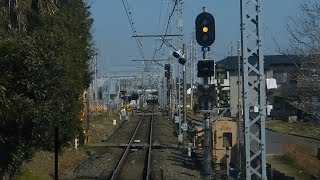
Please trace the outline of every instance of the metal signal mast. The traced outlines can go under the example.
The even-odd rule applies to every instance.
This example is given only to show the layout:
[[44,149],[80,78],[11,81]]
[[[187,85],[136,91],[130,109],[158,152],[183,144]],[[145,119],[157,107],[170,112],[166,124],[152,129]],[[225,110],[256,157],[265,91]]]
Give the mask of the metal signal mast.
[[267,179],[266,174],[266,154],[265,131],[266,103],[265,81],[263,48],[261,10],[261,0],[241,0],[241,37],[243,64],[243,99],[244,121],[245,163],[244,167],[247,180],[254,179]]

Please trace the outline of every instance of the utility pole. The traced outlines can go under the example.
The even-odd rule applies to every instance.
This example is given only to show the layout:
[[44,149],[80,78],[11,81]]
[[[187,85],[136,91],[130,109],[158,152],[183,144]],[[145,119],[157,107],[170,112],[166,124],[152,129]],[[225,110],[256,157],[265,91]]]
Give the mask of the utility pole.
[[95,103],[97,100],[97,54],[95,55],[94,64],[94,94],[95,92],[94,99]]
[[172,98],[173,91],[172,90],[173,84],[175,85],[172,80],[172,76],[167,82],[168,82],[168,89],[169,87],[168,92],[168,96],[167,94],[168,101],[166,101],[170,104],[167,104],[169,113],[169,120],[172,121],[173,117],[173,113]]
[[111,97],[110,99],[111,90],[112,82],[110,77],[109,76],[108,81],[107,85],[108,83],[107,92],[107,104],[108,110],[111,106],[110,107],[111,104]]
[[[185,65],[183,64],[182,68],[178,68],[182,70],[182,73],[179,69],[179,77],[178,75],[179,81],[179,91],[178,89],[179,96],[178,100],[179,108],[179,121],[180,119],[179,126],[179,134],[181,135],[182,128],[181,124],[183,121],[183,125],[185,123],[184,118],[184,85],[185,81],[184,77],[185,71]],[[184,1],[182,0],[178,0],[174,3],[178,3],[176,4],[177,22],[177,34],[183,34],[183,5]],[[184,56],[185,50],[184,51],[185,46],[183,42],[183,36],[180,36],[177,42],[178,47],[180,47],[179,50],[181,47],[182,44],[182,56]],[[183,144],[185,144],[185,130],[183,130],[183,135],[182,133],[183,139]],[[182,78],[181,78],[181,74],[182,74]]]
[[166,87],[167,87],[166,90],[166,98],[168,99],[165,104],[166,109],[167,107],[168,112],[167,112],[169,116],[169,120],[171,120],[171,109],[170,105],[171,107],[170,101],[171,103],[171,95],[170,97],[171,91],[171,65],[169,61],[169,64],[165,64],[165,71]]
[[[182,94],[181,90],[183,91],[182,87],[184,86],[180,84],[184,83],[180,81],[182,81],[183,81],[183,79],[181,80],[180,74],[179,74],[178,79],[179,77],[178,82],[178,106],[179,122],[179,136],[182,136],[180,135],[184,136],[182,135],[181,123],[183,120],[183,114],[182,109],[183,101],[182,103],[183,99],[183,92]],[[178,69],[179,73],[180,73],[180,67],[178,67]]]
[[190,69],[189,67],[190,71],[190,91],[191,89],[190,96],[190,107],[192,111],[193,105],[193,88],[194,72],[194,66],[193,51],[193,38],[190,42],[190,59],[189,57],[190,61],[189,63]]
[[241,63],[240,58],[241,54],[240,39],[238,42],[238,136],[237,140],[238,148],[238,154],[239,170],[241,170],[242,166],[242,158],[241,149],[242,151],[241,144],[241,132],[242,128],[241,123],[241,113],[242,115],[241,108],[241,97],[242,99],[241,92],[241,84],[240,80],[241,72],[240,73],[241,67]]
[[[241,37],[243,65],[242,71],[243,79],[243,95],[244,125],[245,157],[246,164],[244,168],[247,180],[256,179],[267,179],[266,170],[266,149],[265,128],[266,106],[266,98],[264,66],[264,53],[262,33],[263,34],[261,12],[262,14],[262,7],[261,0],[253,0],[249,1],[241,0]],[[251,112],[249,108],[256,107],[258,108],[258,112]],[[249,61],[249,57],[253,59]],[[248,77],[250,72],[250,78]]]
[[[183,124],[186,125],[187,125],[186,114],[187,114],[186,105],[187,104],[186,101],[187,92],[185,91],[187,91],[186,84],[186,64],[183,64]],[[183,135],[184,147],[186,147],[186,129],[183,129]],[[185,44],[183,44],[182,52],[184,56],[185,56]],[[185,58],[187,57],[183,57]]]
[[[184,1],[182,0],[177,0],[177,5],[176,3],[177,11],[177,27],[178,33],[176,34],[183,35],[183,7]],[[177,42],[180,47],[183,42],[183,36],[180,36],[179,39],[179,41]]]
[[[181,78],[179,78],[179,114],[180,119],[179,126],[179,139],[180,137],[183,138],[183,143],[185,147],[186,143],[186,133],[187,129],[186,114],[186,58],[184,52],[185,54],[185,44],[183,44],[182,54],[178,51],[173,52],[173,56],[179,60],[178,62],[182,65],[182,73],[183,77],[182,79],[182,83],[180,81],[181,81]],[[183,130],[183,134],[182,137],[181,136],[181,130]],[[181,124],[181,118],[183,122],[182,126]],[[182,85],[182,89],[181,87],[181,83]],[[183,107],[180,106],[182,105]]]
[[97,112],[97,54],[94,55],[93,64],[93,68],[94,74],[93,85],[92,89],[93,87],[93,100],[91,104],[93,105],[95,115]]
[[190,67],[191,71],[190,76],[191,92],[190,99],[190,106],[191,110],[192,110],[194,106],[193,95],[193,87],[195,83],[196,71],[196,49],[195,36],[195,32],[193,32],[192,37],[192,39],[190,43]]
[[85,100],[86,106],[85,104],[86,117],[85,115],[87,124],[86,131],[87,132],[88,132],[90,128],[90,100],[89,93],[90,95],[89,91],[89,87],[88,90],[85,95]]
[[59,156],[59,145],[60,147],[59,142],[59,129],[58,124],[54,129],[54,143],[55,161],[54,160],[55,164],[54,162],[55,172],[54,170],[55,174],[54,179],[57,180],[58,180],[59,176],[58,178],[58,166],[59,162],[58,164]]
[[142,63],[143,63],[142,67],[143,65],[142,70],[142,81],[141,79],[142,83],[141,89],[142,99],[142,108],[144,108],[144,98],[145,100],[144,94],[145,96],[144,91],[144,69],[143,68],[145,64],[144,60]]
[[[196,40],[195,31],[193,33],[192,45],[193,43],[192,52],[192,58],[193,66],[192,68],[194,73],[193,74],[193,78],[192,82],[193,86],[197,83],[195,82],[198,82],[197,71],[197,63],[198,55],[197,57],[198,53],[197,55],[198,50],[197,52]],[[193,102],[191,108],[193,108],[195,103],[193,100],[192,98],[192,102]],[[192,97],[193,99],[193,90],[192,92]]]

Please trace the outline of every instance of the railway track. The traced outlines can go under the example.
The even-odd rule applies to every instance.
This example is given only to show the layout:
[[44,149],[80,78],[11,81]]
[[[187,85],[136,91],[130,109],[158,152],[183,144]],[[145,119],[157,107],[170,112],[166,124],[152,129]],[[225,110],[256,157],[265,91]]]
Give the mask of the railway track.
[[[153,130],[153,122],[155,117],[152,113],[154,112],[155,107],[151,106],[144,112],[148,112],[152,115],[142,115],[142,116],[131,137],[129,143],[128,143],[124,152],[118,162],[114,170],[110,179],[112,180],[121,179],[126,179],[130,176],[130,179],[150,179],[151,175],[152,151],[152,146],[153,138],[152,140]],[[136,144],[138,143],[147,144],[147,146],[133,146],[134,142]]]
[[153,107],[149,105],[149,108],[135,111],[129,121],[124,122],[123,126],[117,130],[103,142],[91,144],[85,147],[94,153],[76,168],[72,174],[64,179],[140,179],[190,179],[191,176],[194,179],[200,179],[200,165],[193,159],[187,156],[179,147],[177,138],[175,135],[175,126],[158,112],[157,106]]

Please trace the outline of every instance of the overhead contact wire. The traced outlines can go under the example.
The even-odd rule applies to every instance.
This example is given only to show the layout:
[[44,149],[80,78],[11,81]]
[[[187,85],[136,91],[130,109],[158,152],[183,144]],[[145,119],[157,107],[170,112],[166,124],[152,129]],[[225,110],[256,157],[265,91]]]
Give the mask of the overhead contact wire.
[[[129,9],[128,2],[126,0],[122,0],[122,3],[124,7],[127,17],[129,21],[132,32],[134,36],[137,36],[137,32],[135,28],[134,23],[131,16],[132,14],[130,10]],[[141,41],[142,40],[136,37],[135,40],[138,47],[139,52],[143,60],[144,59],[145,61],[145,57],[143,51],[143,46]]]
[[177,2],[179,0],[175,0],[175,3],[173,8],[168,19],[165,31],[165,34],[163,39],[162,40],[161,44],[159,48],[160,49],[155,49],[152,60],[154,60],[157,52],[161,50],[163,46],[164,42],[164,39],[165,38],[167,34],[170,22],[174,12],[176,8]]

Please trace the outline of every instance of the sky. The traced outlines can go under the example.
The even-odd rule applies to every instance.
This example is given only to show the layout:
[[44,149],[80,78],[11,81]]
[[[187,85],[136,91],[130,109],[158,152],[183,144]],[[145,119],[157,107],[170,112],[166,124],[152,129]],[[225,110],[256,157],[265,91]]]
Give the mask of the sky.
[[[134,59],[142,59],[135,41],[130,25],[128,18],[121,0],[89,0],[88,2],[94,23],[92,31],[95,45],[98,50],[98,76],[103,77],[108,75],[131,74],[137,73],[142,66],[142,62],[133,62]],[[216,39],[211,48],[210,57],[216,60],[220,60],[230,55],[237,55],[237,41],[240,40],[240,0],[184,0],[183,9],[183,41],[189,49],[194,27],[194,22],[197,15],[202,12],[203,6],[214,16],[216,24]],[[262,13],[264,36],[264,44],[265,54],[276,54],[277,47],[275,41],[282,48],[287,48],[289,44],[289,38],[287,28],[289,17],[293,16],[299,12],[298,6],[303,0],[260,0],[262,3]],[[127,0],[134,25],[138,35],[164,34],[169,15],[174,6],[174,0]],[[154,38],[143,38],[142,41],[144,54],[146,59],[152,59],[155,48],[159,48],[161,41]],[[173,48],[165,47],[157,54],[156,59],[166,59],[172,54]],[[171,19],[168,34],[177,34],[177,17],[175,12]],[[177,38],[173,38],[171,42],[178,49]],[[154,64],[153,69],[160,70],[160,66]],[[201,47],[197,46],[198,52],[201,53]]]

